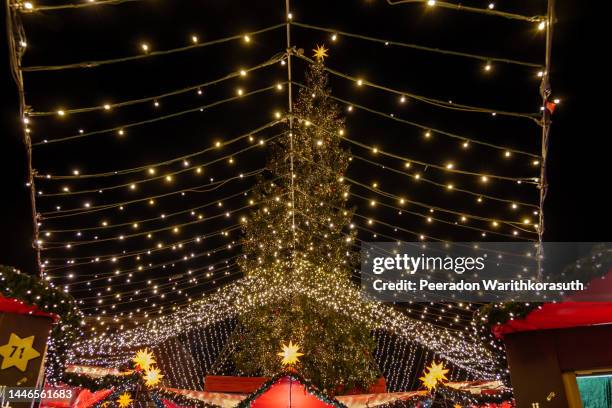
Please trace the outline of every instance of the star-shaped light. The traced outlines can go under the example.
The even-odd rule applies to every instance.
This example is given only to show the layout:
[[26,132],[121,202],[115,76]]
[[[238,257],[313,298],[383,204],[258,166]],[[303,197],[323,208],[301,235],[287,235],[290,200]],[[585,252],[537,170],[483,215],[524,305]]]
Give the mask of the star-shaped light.
[[149,387],[152,387],[158,384],[163,376],[160,371],[159,368],[155,367],[151,367],[145,372],[144,377],[145,381],[145,385]]
[[300,347],[296,344],[294,344],[290,341],[288,345],[282,344],[282,352],[276,354],[282,357],[281,365],[291,365],[295,364],[299,362],[299,357],[305,355],[299,351]]
[[11,333],[7,344],[0,346],[0,354],[3,358],[0,370],[4,370],[13,366],[23,372],[26,372],[29,361],[40,356],[40,353],[32,347],[35,337],[32,336],[21,338],[14,333]]
[[428,392],[435,388],[437,384],[437,380],[430,374],[432,373],[425,373],[424,376],[418,378],[421,380],[423,386],[427,388]]
[[139,350],[136,354],[132,361],[143,370],[148,370],[151,365],[155,364],[155,360],[153,354],[149,350],[145,348],[146,349]]
[[317,48],[313,49],[314,53],[314,58],[318,61],[323,62],[325,58],[329,56],[327,53],[329,49],[326,49],[324,45],[317,45]]
[[439,382],[445,381],[449,381],[446,375],[449,371],[447,368],[446,370],[442,361],[438,365],[434,360],[428,368],[430,374]]
[[446,374],[450,371],[444,368],[443,362],[437,363],[433,361],[430,366],[425,368],[423,376],[418,379],[421,380],[423,386],[426,387],[430,391],[435,388],[439,382],[448,381]]
[[132,402],[132,400],[131,395],[127,392],[125,392],[121,394],[117,400],[117,405],[118,403],[119,408],[128,408]]

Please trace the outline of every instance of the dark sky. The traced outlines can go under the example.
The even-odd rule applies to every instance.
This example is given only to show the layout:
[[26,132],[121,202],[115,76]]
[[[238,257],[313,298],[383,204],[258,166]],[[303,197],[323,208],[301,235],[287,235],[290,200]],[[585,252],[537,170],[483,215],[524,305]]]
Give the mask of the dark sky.
[[[607,193],[608,165],[604,126],[605,119],[604,71],[588,46],[601,42],[596,18],[582,2],[559,1],[553,46],[552,95],[563,100],[553,117],[548,166],[550,188],[545,207],[546,241],[609,241]],[[283,1],[235,2],[215,1],[171,2],[146,0],[122,5],[28,15],[23,19],[29,45],[24,65],[50,65],[139,54],[138,45],[145,40],[155,51],[183,46],[194,32],[204,41],[250,31],[284,21]],[[491,73],[483,73],[483,62],[342,38],[332,44],[329,34],[293,27],[293,42],[309,56],[314,45],[324,43],[330,48],[328,67],[394,88],[444,100],[522,112],[536,112],[539,106],[537,69],[495,63]],[[233,71],[261,63],[284,50],[284,28],[254,37],[248,46],[241,41],[176,54],[96,68],[25,74],[27,101],[39,111],[95,105],[147,96],[215,79]],[[486,55],[543,62],[543,36],[529,23],[439,9],[426,11],[423,5],[388,6],[384,1],[295,1],[292,9],[299,22],[382,38]],[[229,139],[273,120],[273,111],[286,109],[286,93],[263,93],[210,111],[130,129],[124,137],[111,134],[94,135],[78,141],[35,147],[35,168],[57,174],[68,174],[75,168],[91,173],[145,165],[210,147],[216,140]],[[400,107],[397,96],[371,89],[363,90],[340,78],[329,79],[334,95],[402,118],[488,142],[539,153],[540,128],[527,119],[452,112],[432,108],[412,100]],[[4,177],[1,219],[3,242],[0,262],[34,272],[30,202],[25,183],[25,161],[14,85],[8,70],[7,49],[3,40],[2,173]],[[411,158],[436,163],[454,162],[459,168],[509,175],[536,175],[522,157],[504,161],[499,150],[470,146],[469,153],[462,153],[458,142],[434,133],[434,140],[424,143],[421,130],[363,112],[347,114],[348,133],[358,141]],[[158,111],[150,103],[116,110],[106,116],[103,112],[68,115],[66,119],[36,118],[33,125],[34,141],[71,135],[80,128],[103,129],[203,105],[232,96],[238,86],[247,92],[286,80],[284,68],[276,65],[207,89],[200,98],[194,92],[163,101]],[[411,186],[406,189],[397,176],[355,161],[348,175],[366,184],[378,182],[383,190],[399,195],[406,190],[410,199],[485,217],[510,216],[507,208],[492,204],[483,209],[457,192],[444,195],[432,188]],[[407,229],[446,239],[478,240],[480,235],[447,224],[423,225],[427,212],[415,207],[424,217],[396,217],[394,211],[368,208],[368,204],[353,197],[358,212]],[[48,222],[56,230],[99,226],[102,219],[124,222],[158,216],[161,209],[129,208],[126,213]],[[161,204],[167,213],[199,206],[240,192],[252,186],[252,180],[208,193],[174,197]],[[265,150],[250,150],[231,165],[224,161],[206,168],[204,179],[220,179],[263,167]],[[69,198],[42,198],[38,201],[41,211],[53,211],[57,204],[69,209],[93,200],[94,204],[127,200],[136,197],[126,189],[106,193],[102,199],[93,194]],[[60,258],[140,250],[151,244],[131,241],[119,249],[115,243],[85,245],[67,255],[61,248],[45,255]],[[498,181],[483,193],[537,204],[537,192]],[[214,237],[206,250],[197,249],[192,268],[205,268],[232,256],[227,253],[207,262],[204,252],[240,238],[237,230],[228,239]],[[160,181],[142,184],[137,198],[199,185],[190,178],[181,177],[170,189]],[[94,189],[142,179],[142,172],[125,177],[70,183],[73,190]],[[209,224],[196,224],[181,231],[180,240],[230,227],[233,223],[215,219]],[[483,187],[473,181],[422,168],[423,174],[441,183],[452,182],[475,191]],[[545,1],[530,2],[529,8],[510,10],[509,2],[499,1],[496,7],[529,15],[544,14]],[[193,162],[205,163],[249,145],[243,143],[225,151],[194,158]],[[46,192],[60,192],[64,182],[42,180],[39,185]],[[407,240],[415,237],[382,228],[376,232]],[[295,60],[294,75],[301,83],[306,64]],[[104,271],[87,268],[75,269],[79,276],[93,276]],[[377,197],[372,191],[356,186],[354,191],[362,196]],[[152,263],[170,262],[177,254],[157,257]],[[372,159],[371,154],[352,146],[353,153]],[[237,201],[228,201],[223,211],[242,206]],[[78,240],[72,236],[58,234],[58,241]],[[273,138],[275,129],[267,129],[262,135]],[[176,239],[161,233],[159,239],[167,242]],[[212,208],[202,210],[209,216],[220,212]],[[149,276],[158,277],[168,273],[162,269]],[[397,162],[379,160],[386,165],[398,167]],[[473,1],[472,5],[485,6],[489,2]],[[149,228],[169,225],[156,221]],[[189,215],[176,222],[190,222]]]

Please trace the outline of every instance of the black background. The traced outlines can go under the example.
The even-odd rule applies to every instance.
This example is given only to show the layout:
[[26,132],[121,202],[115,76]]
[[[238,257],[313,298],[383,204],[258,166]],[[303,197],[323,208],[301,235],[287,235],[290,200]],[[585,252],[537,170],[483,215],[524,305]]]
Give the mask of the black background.
[[[606,40],[604,14],[593,3],[576,1],[557,1],[557,22],[554,33],[552,75],[553,95],[563,100],[553,118],[548,167],[550,188],[545,207],[546,230],[545,239],[549,241],[609,241],[608,191],[609,159],[607,138],[608,96],[603,92],[609,76],[602,54]],[[68,30],[54,14],[42,20],[42,26],[28,24],[37,18],[29,15],[25,20],[26,31],[33,44],[45,44],[44,51],[33,49],[29,65],[60,63],[133,54],[141,32],[158,32],[146,38],[158,49],[170,48],[194,28],[214,32],[207,37],[214,38],[281,22],[284,14],[281,2],[265,2],[248,10],[210,1],[214,16],[199,15],[179,10],[167,16],[167,25],[157,26],[166,12],[157,1],[152,8],[161,7],[149,16],[130,5],[110,6],[90,21],[83,21],[81,32]],[[522,51],[521,41],[533,34],[532,30],[523,38],[505,37],[501,52],[495,40],[497,23],[501,30],[509,22],[496,20],[489,25],[474,25],[472,20],[461,20],[460,13],[449,11],[435,11],[441,15],[433,17],[425,15],[419,6],[407,6],[400,12],[401,5],[391,9],[382,1],[357,2],[316,2],[295,5],[297,20],[327,26],[346,27],[347,31],[368,33],[382,37],[435,45],[444,44],[445,48],[478,51],[487,54],[508,56],[513,50]],[[9,74],[6,41],[2,41],[2,100],[1,173],[2,177],[1,246],[0,262],[29,271],[35,271],[29,194],[25,184],[25,156],[15,87]],[[339,61],[347,54],[362,54],[362,65],[335,64],[350,73],[362,73],[375,82],[384,82],[386,74],[376,70],[378,51],[369,51],[351,47],[337,50],[332,47],[329,65],[334,66],[336,53]],[[411,89],[432,96],[439,96],[447,84],[443,79],[455,66],[436,64],[430,69],[431,77]],[[238,66],[233,59],[240,51],[233,50],[208,60],[202,65],[217,73],[205,75],[210,79]],[[301,30],[295,41],[310,56],[310,48],[328,38]],[[267,52],[253,56],[246,65],[261,61],[269,54],[268,49],[282,49],[284,37],[277,31],[274,38],[279,44],[257,44]],[[42,91],[33,97],[50,109],[60,100],[45,100],[45,83],[30,82],[26,76],[26,85]],[[537,81],[532,81],[524,111],[537,105]],[[497,98],[512,86],[506,78],[496,78]],[[487,101],[488,95],[476,84],[473,101],[463,98],[463,102]],[[524,51],[528,60],[542,61],[542,48]],[[130,82],[112,78],[106,86],[124,87]],[[115,20],[122,7],[133,12],[121,21]],[[401,21],[408,9],[415,17],[402,27]],[[124,48],[106,48],[104,44],[119,44],[125,39]],[[536,13],[543,14],[544,2],[539,2]],[[396,60],[403,67],[416,61]],[[142,76],[160,72],[145,68]],[[527,24],[512,22],[525,32]],[[216,66],[231,61],[224,70]],[[165,38],[165,33],[173,33],[176,38]],[[282,108],[283,98],[277,98],[278,107]],[[215,129],[224,129],[222,120]],[[451,84],[459,79],[448,76]],[[505,3],[500,1],[497,6],[504,9]],[[74,89],[65,89],[65,97]],[[400,34],[398,27],[409,32]],[[471,80],[481,75],[472,73]],[[398,68],[388,70],[397,74]],[[65,172],[70,168],[59,166]],[[481,6],[486,2],[473,2]],[[278,72],[275,77],[284,79]]]

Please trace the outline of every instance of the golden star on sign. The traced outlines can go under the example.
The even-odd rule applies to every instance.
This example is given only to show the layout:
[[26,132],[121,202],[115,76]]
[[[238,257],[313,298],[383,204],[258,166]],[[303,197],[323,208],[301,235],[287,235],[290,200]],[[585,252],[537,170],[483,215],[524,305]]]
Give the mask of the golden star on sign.
[[319,61],[323,62],[326,57],[328,57],[328,49],[326,49],[324,45],[317,45],[317,49],[313,49],[314,53],[314,56],[317,61]]
[[121,394],[117,400],[117,405],[118,403],[119,408],[128,408],[132,402],[132,398],[128,392],[125,392]]
[[288,345],[282,344],[282,352],[276,353],[283,358],[280,364],[285,365],[290,365],[295,364],[299,362],[299,357],[305,355],[299,351],[300,347],[296,343],[295,345],[290,341]]
[[11,333],[8,343],[0,347],[0,354],[3,358],[2,364],[0,367],[0,371],[14,366],[22,372],[26,372],[29,361],[40,356],[39,352],[35,350],[32,346],[34,340],[34,336],[30,336],[22,339],[14,333]]

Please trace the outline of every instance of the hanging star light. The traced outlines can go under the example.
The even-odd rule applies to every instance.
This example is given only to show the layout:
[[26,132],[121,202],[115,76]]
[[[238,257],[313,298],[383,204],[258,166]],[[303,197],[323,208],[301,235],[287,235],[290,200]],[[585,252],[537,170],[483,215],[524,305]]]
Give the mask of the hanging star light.
[[325,58],[329,56],[327,52],[328,52],[328,48],[327,50],[324,45],[317,45],[317,49],[313,49],[314,53],[314,57],[317,61],[322,62],[323,62]]
[[151,367],[145,372],[144,377],[145,381],[145,385],[149,387],[152,387],[160,383],[160,380],[164,377],[161,373],[160,369],[156,367]]
[[423,386],[429,391],[436,388],[436,387],[439,382],[448,381],[446,374],[450,371],[445,368],[443,362],[440,362],[438,365],[434,360],[430,366],[425,368],[423,376],[418,379],[421,380]]
[[117,400],[118,407],[121,408],[128,408],[131,404],[133,401],[130,394],[127,392],[125,392],[121,394]]
[[299,362],[299,357],[303,356],[303,353],[299,352],[300,346],[296,344],[293,344],[291,340],[288,345],[282,344],[282,351],[276,354],[282,357],[281,365],[291,365],[295,364]]
[[448,381],[448,379],[446,375],[449,371],[449,369],[445,369],[443,361],[438,364],[434,361],[433,361],[430,366],[431,367],[428,367],[429,372],[437,382]]
[[138,351],[135,356],[132,360],[136,365],[145,371],[149,369],[151,365],[155,364],[155,360],[152,352],[145,348]]

